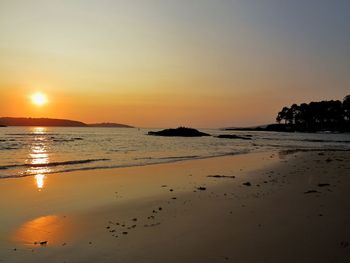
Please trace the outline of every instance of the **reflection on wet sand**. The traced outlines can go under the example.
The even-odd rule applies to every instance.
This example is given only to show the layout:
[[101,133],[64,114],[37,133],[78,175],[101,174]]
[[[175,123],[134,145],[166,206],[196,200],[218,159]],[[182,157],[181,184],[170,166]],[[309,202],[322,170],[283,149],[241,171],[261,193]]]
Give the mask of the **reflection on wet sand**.
[[35,174],[35,179],[37,187],[39,191],[44,187],[44,183],[45,175],[43,174],[37,174],[36,176]]
[[[33,130],[34,136],[32,144],[30,147],[30,151],[26,163],[34,165],[41,165],[49,163],[49,158],[48,151],[49,143],[46,136],[47,129],[43,127],[35,127]],[[34,175],[35,183],[39,191],[43,189],[45,184],[45,175],[51,171],[49,167],[35,167],[33,166],[27,169],[26,173]]]
[[68,231],[64,226],[64,219],[65,218],[51,215],[49,216],[43,216],[27,222],[20,226],[16,231],[13,236],[14,241],[18,243],[28,246],[40,246],[47,245],[51,246],[60,245],[67,236]]

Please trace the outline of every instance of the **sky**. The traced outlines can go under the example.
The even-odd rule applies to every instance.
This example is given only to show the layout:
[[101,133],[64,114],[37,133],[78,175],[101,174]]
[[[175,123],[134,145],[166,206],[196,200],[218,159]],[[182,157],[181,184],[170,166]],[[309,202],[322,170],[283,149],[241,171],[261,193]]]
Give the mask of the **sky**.
[[[341,99],[350,92],[350,1],[346,0],[210,0],[121,0],[0,0],[0,116],[68,118],[88,122],[117,122],[143,127],[175,127],[181,125],[196,127],[206,127],[249,126],[274,122],[277,113],[282,107],[296,103],[330,99]],[[31,104],[30,95],[39,91],[45,93],[49,101],[45,106],[39,107]]]

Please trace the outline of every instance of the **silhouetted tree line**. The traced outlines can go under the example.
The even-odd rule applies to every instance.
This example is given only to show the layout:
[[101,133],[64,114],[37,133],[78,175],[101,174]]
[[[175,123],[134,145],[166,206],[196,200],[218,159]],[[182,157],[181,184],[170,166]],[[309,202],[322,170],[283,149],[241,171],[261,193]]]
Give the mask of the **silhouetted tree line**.
[[308,131],[312,132],[317,131],[338,131],[342,132],[346,131],[350,131],[350,94],[341,101],[337,100],[323,101],[319,102],[303,103],[299,105],[293,104],[290,108],[284,107],[278,114],[276,120],[279,123],[284,123],[289,130],[300,131]]

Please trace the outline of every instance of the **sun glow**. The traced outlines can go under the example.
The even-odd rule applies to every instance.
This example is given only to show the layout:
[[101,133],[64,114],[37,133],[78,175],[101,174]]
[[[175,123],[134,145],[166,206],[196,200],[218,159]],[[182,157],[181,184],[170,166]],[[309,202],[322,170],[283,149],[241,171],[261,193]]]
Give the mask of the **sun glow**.
[[31,96],[32,103],[37,106],[42,106],[46,104],[48,100],[47,101],[47,96],[44,94],[40,92],[36,93]]

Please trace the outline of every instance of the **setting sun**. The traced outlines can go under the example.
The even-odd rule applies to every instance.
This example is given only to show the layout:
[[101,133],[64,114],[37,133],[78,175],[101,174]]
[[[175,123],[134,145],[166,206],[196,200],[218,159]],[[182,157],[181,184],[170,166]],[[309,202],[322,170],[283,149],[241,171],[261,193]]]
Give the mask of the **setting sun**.
[[34,94],[31,97],[32,103],[36,105],[37,106],[42,106],[46,104],[47,102],[47,98],[45,94],[39,92]]

